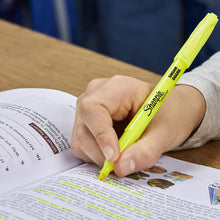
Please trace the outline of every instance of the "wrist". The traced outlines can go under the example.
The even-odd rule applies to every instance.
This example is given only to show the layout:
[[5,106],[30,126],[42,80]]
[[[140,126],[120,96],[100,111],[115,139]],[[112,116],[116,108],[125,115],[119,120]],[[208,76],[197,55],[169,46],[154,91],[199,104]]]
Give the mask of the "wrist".
[[181,99],[184,101],[187,106],[186,107],[187,112],[188,110],[189,117],[190,117],[192,121],[191,121],[193,128],[192,132],[193,132],[198,128],[202,121],[205,115],[206,109],[206,103],[205,99],[203,95],[199,90],[192,86],[183,84],[180,84],[176,86],[176,91],[181,94],[180,95]]

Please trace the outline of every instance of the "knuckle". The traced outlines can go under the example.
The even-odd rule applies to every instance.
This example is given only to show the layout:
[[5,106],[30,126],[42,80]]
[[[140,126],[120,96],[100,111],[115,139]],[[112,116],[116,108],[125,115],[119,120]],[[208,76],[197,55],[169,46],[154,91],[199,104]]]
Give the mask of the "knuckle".
[[95,135],[95,139],[96,139],[98,143],[102,143],[103,140],[106,135],[106,133],[102,130],[97,130],[97,133]]
[[92,99],[87,96],[81,96],[83,97],[79,97],[79,99],[77,101],[77,111],[82,114],[86,114],[89,110],[90,109],[89,106],[92,106],[93,99]]
[[97,89],[97,87],[102,79],[97,79],[99,78],[95,79],[94,79],[89,82],[86,88],[86,92],[88,92],[89,94],[89,92],[94,90],[96,87]]
[[120,82],[121,80],[123,83],[126,78],[130,78],[129,77],[121,75],[115,75],[109,80],[115,82]]

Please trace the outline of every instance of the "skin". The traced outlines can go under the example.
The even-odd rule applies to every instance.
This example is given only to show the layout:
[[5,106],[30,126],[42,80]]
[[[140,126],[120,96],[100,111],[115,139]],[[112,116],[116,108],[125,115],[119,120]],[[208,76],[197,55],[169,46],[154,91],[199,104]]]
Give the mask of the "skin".
[[115,174],[121,177],[137,171],[151,167],[157,162],[162,153],[169,151],[181,145],[200,124],[205,114],[206,109],[206,105],[204,97],[198,90],[193,87],[185,85],[179,85],[175,86],[139,140],[120,154],[117,134],[134,115],[143,102],[153,89],[155,85],[135,79],[130,77],[117,75],[111,78],[96,79],[90,82],[87,87],[85,93],[80,96],[77,103],[77,108],[75,121],[73,130],[71,147],[73,154],[89,163],[95,163],[102,168],[105,158],[110,162],[115,163],[114,170]]

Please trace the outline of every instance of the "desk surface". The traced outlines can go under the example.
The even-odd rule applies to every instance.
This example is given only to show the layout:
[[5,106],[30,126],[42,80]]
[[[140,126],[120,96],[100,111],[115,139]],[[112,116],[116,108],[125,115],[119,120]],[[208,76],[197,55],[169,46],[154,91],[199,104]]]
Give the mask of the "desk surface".
[[[133,76],[139,79],[156,83],[161,77],[148,71],[87,50],[58,40],[0,20],[0,65],[1,91],[10,89],[31,87],[34,88],[48,88],[61,90],[72,94],[78,96],[84,91],[88,82],[94,78],[105,77],[110,77],[117,74]],[[215,142],[211,142],[200,148],[167,153],[165,154],[176,158],[195,163],[214,167],[220,169],[220,141]]]

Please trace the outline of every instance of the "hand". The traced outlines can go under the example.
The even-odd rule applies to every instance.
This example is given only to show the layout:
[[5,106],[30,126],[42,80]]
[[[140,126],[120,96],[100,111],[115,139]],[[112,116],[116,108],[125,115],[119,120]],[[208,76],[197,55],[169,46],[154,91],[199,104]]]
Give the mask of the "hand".
[[124,176],[137,171],[151,167],[157,162],[162,153],[173,149],[181,145],[200,124],[204,116],[206,109],[205,99],[201,93],[193,87],[185,85],[179,85],[175,86],[159,110],[138,141],[129,147],[120,154],[117,132],[117,128],[113,126],[117,121],[117,125],[123,124],[126,119],[130,120],[153,89],[155,85],[125,76],[115,76],[111,78],[101,79],[96,79],[90,82],[87,87],[86,92],[78,98],[76,116],[73,130],[71,147],[73,154],[89,163],[95,163],[102,167],[105,158],[110,162],[115,163],[114,172],[119,176]]

